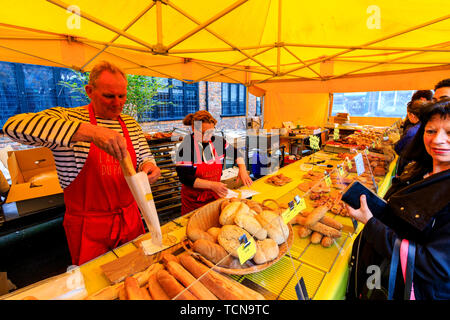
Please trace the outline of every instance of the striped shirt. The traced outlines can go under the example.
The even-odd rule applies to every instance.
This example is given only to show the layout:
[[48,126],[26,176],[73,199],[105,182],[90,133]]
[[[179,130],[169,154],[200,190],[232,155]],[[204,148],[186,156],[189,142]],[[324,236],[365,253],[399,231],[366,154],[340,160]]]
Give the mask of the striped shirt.
[[[55,107],[36,113],[25,113],[16,115],[8,119],[3,128],[4,133],[13,140],[23,144],[46,147],[50,149],[54,156],[57,172],[60,184],[63,189],[67,187],[77,176],[83,167],[88,155],[90,147],[90,142],[72,142],[72,137],[82,122],[90,123],[89,115],[89,111],[83,107],[69,108]],[[138,171],[145,162],[150,161],[156,164],[152,156],[143,132],[141,128],[134,118],[124,114],[120,114],[129,132],[130,138],[136,153]],[[97,117],[97,125],[115,130],[123,135],[122,129],[118,120],[108,120]]]

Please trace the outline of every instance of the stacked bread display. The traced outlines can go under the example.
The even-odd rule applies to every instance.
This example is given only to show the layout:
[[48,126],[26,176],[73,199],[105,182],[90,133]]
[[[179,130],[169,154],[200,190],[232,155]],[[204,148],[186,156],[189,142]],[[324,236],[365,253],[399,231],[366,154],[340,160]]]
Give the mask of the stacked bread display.
[[128,277],[123,281],[117,284],[106,287],[91,295],[85,299],[89,300],[206,300],[264,300],[263,296],[257,292],[248,288],[234,280],[219,273],[211,269],[187,253],[183,253],[177,256],[170,254],[163,254],[162,259],[145,270],[134,275]]
[[[193,242],[192,249],[214,264],[223,268],[238,269],[245,269],[249,267],[253,264],[260,265],[268,263],[280,257],[280,246],[286,242],[290,234],[290,229],[277,212],[252,200],[240,199],[235,198],[223,200],[218,207],[218,221],[202,228],[188,228],[187,233],[188,238]],[[241,265],[238,259],[237,249],[241,246],[240,236],[246,235],[247,240],[255,242],[256,248],[256,252],[246,264]]]

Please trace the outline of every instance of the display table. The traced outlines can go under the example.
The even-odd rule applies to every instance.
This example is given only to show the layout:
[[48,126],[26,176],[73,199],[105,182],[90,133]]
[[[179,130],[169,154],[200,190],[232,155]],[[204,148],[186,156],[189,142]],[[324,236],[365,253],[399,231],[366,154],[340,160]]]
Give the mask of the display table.
[[[286,255],[274,265],[263,271],[247,275],[230,277],[261,293],[268,299],[282,299],[287,300],[298,299],[294,288],[298,280],[303,277],[310,298],[317,300],[335,300],[344,299],[348,275],[348,264],[353,243],[358,232],[362,229],[362,225],[358,224],[358,231],[354,232],[351,219],[347,217],[336,216],[335,218],[344,225],[343,234],[332,247],[328,248],[312,244],[309,238],[300,239],[297,235],[297,226],[293,225],[294,233],[294,243]],[[296,194],[301,196],[302,192],[296,187],[302,181],[302,177],[305,172],[300,169],[301,165],[309,161],[309,156],[280,169],[277,173],[281,173],[293,179],[293,181],[281,187],[275,187],[264,182],[266,176],[254,182],[251,189],[260,193],[252,197],[259,202],[269,198],[283,203],[291,201]],[[79,267],[84,277],[87,291],[91,294],[110,284],[100,267],[105,264],[128,254],[139,248],[133,243],[128,243]],[[174,220],[162,226],[162,234],[169,233],[184,234],[190,214]],[[395,169],[396,158],[391,164],[387,175],[379,184],[379,194],[384,195],[390,185],[392,175]],[[315,155],[316,158],[326,154],[324,152],[320,152]],[[148,239],[148,234],[141,236]]]
[[[345,298],[348,275],[348,264],[353,243],[358,233],[364,227],[359,223],[356,232],[349,217],[336,216],[331,213],[327,213],[343,224],[342,236],[336,240],[335,244],[328,248],[312,244],[309,237],[301,239],[297,234],[298,226],[293,224],[294,238],[291,248],[283,258],[265,270],[251,274],[231,277],[244,285],[257,291],[270,300],[297,300],[295,286],[301,277],[304,280],[309,297],[315,300],[339,300]],[[305,163],[310,162],[310,157],[306,157],[280,169],[277,173],[281,173],[286,176],[292,178],[292,181],[282,186],[273,186],[264,182],[267,176],[255,181],[250,188],[259,193],[253,196],[253,200],[260,202],[266,199],[273,199],[280,203],[286,203],[292,200],[297,194],[301,197],[303,193],[296,187],[303,181],[302,177],[305,173]],[[139,250],[138,242],[149,238],[149,234],[145,234],[136,239],[80,266],[80,270],[84,278],[85,289],[89,295],[111,284],[103,272],[102,266]],[[168,222],[161,227],[163,235],[170,235],[182,239],[185,235],[185,229],[191,213]],[[390,185],[392,176],[395,171],[396,159],[390,165],[388,173],[378,184],[378,192],[381,196],[385,194]],[[326,162],[333,164],[343,163],[337,160],[336,155],[320,151],[313,156],[315,160],[323,157],[332,158]],[[305,198],[309,208],[309,199]]]

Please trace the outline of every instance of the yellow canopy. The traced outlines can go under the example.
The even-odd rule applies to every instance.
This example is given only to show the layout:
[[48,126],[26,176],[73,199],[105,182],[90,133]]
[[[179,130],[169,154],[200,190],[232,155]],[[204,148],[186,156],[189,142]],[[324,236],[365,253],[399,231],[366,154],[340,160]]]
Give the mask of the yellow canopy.
[[210,81],[233,82],[257,86],[250,91],[260,95],[274,83],[296,84],[296,90],[313,93],[351,90],[352,84],[359,84],[359,88],[376,90],[390,85],[384,80],[369,81],[364,88],[362,81],[353,79],[387,76],[399,76],[399,87],[408,76],[414,87],[418,74],[426,78],[429,73],[428,88],[450,71],[450,0],[406,1],[381,0],[375,1],[354,0],[340,1],[329,0],[313,1],[287,0],[77,0],[66,1],[54,0],[0,0],[0,60],[6,61],[65,67],[88,71],[100,60],[108,60],[120,66],[128,73],[174,78],[186,81]]

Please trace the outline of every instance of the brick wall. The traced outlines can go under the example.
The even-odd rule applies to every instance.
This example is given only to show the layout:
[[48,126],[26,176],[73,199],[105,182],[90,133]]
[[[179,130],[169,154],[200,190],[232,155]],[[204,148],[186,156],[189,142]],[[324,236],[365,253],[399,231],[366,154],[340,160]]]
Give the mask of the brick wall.
[[[237,117],[221,117],[221,82],[199,82],[199,106],[200,110],[204,110],[208,107],[208,110],[218,122],[216,126],[217,130],[230,129],[245,129],[245,116]],[[182,124],[182,120],[170,121],[158,121],[141,123],[141,126],[144,132],[148,132],[169,131],[175,128],[187,128]],[[15,150],[25,149],[30,148],[30,146],[22,145],[11,140],[3,134],[0,134],[0,148],[10,145]],[[256,108],[256,97],[250,94],[249,93],[248,104],[248,117],[251,117],[255,116]],[[206,91],[208,91],[208,96],[206,101]]]

